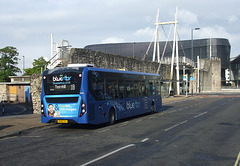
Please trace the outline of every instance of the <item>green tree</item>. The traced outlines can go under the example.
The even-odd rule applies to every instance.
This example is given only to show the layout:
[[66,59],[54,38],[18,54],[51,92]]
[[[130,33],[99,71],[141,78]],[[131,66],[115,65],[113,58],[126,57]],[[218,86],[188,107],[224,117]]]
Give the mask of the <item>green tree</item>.
[[10,81],[9,76],[16,76],[16,72],[17,73],[22,71],[17,67],[15,66],[18,64],[18,60],[21,60],[18,57],[19,54],[16,48],[11,46],[7,46],[7,47],[0,49],[0,82],[6,82]]
[[35,74],[33,73],[40,74],[41,72],[41,68],[45,68],[43,67],[45,66],[50,62],[48,62],[42,57],[41,57],[37,59],[34,59],[33,66],[32,68],[27,68],[23,70],[25,71],[24,75],[30,75]]

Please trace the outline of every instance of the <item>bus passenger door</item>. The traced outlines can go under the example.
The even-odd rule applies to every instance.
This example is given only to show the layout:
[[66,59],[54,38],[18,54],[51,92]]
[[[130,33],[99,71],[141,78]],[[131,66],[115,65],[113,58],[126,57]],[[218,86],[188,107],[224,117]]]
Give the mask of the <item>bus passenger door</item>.
[[106,102],[102,101],[94,101],[89,95],[88,102],[89,100],[88,105],[89,123],[92,124],[97,124],[105,122],[105,119],[107,115],[106,111],[106,107],[104,103]]
[[91,101],[95,111],[90,114],[94,114],[94,118],[92,118],[92,120],[94,119],[95,123],[100,123],[104,122],[107,115],[106,112],[106,106],[104,84],[104,78],[102,74],[98,72],[94,71],[89,71],[88,78],[88,88],[90,93],[89,95],[90,101]]
[[105,122],[105,121],[107,117],[107,108],[105,102],[106,101],[100,101],[99,103],[98,101],[97,108],[97,112],[96,113],[99,121],[104,122]]

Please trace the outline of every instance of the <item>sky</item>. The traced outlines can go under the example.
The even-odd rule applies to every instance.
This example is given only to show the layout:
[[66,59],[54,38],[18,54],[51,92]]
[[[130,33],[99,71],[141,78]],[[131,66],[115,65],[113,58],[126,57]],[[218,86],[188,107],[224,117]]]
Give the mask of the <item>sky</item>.
[[[221,1],[217,0],[203,0],[199,1],[185,0],[86,0],[6,0],[0,0],[0,49],[9,46],[15,46],[18,50],[20,59],[18,66],[21,70],[23,67],[23,55],[25,58],[25,68],[31,67],[34,60],[42,56],[48,61],[51,56],[51,33],[53,33],[55,43],[59,43],[63,40],[68,40],[73,48],[82,48],[88,45],[94,44],[109,43],[136,42],[151,42],[155,31],[156,14],[159,8],[159,22],[174,21],[175,17],[176,7],[178,7],[178,32],[180,40],[191,40],[191,29],[201,28],[193,33],[194,39],[210,38],[224,38],[228,39],[231,45],[231,57],[235,57],[240,54],[240,15],[239,11],[240,1],[236,0]],[[164,41],[167,40],[161,27],[160,30],[160,40]],[[170,25],[165,25],[164,29],[167,34],[170,29]]]

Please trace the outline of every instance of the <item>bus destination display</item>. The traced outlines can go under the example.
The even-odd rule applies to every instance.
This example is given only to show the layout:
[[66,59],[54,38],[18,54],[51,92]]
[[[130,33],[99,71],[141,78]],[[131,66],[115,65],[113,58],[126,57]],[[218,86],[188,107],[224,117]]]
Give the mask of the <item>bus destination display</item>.
[[75,89],[75,84],[71,82],[71,80],[72,76],[69,76],[65,75],[66,76],[61,75],[59,76],[52,76],[52,77],[51,81],[52,85],[50,85],[50,89],[49,89],[51,92],[56,91],[74,91]]
[[49,90],[52,92],[55,91],[74,91],[75,89],[75,84],[67,84],[63,85],[51,85]]

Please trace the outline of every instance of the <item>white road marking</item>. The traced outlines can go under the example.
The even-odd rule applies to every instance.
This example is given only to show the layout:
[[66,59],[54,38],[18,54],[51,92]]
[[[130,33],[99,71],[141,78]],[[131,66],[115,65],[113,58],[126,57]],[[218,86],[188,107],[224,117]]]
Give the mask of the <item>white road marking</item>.
[[42,136],[23,136],[21,137],[32,138],[38,138]]
[[187,122],[189,121],[187,120],[184,121],[179,123],[164,130],[167,131],[168,131],[174,128]]
[[107,129],[103,129],[96,132],[100,133],[105,132],[111,130],[108,128]]
[[125,122],[118,126],[119,127],[123,127],[128,125],[128,121],[126,122]]
[[195,116],[193,117],[196,118],[208,113],[209,112],[204,112],[199,114]]
[[166,112],[162,112],[157,115],[158,117],[163,116],[167,114]]
[[154,116],[150,116],[150,117],[147,118],[150,119],[154,118]]
[[137,122],[141,122],[143,120],[141,119],[137,120],[135,121]]
[[217,109],[219,107],[213,107],[211,110]]
[[148,138],[144,138],[146,139],[141,140],[142,143],[147,141],[148,140],[150,139]]
[[114,154],[118,152],[133,146],[135,146],[135,144],[130,144],[128,145],[113,151],[104,155],[100,157],[90,161],[79,166],[86,166],[100,160]]

